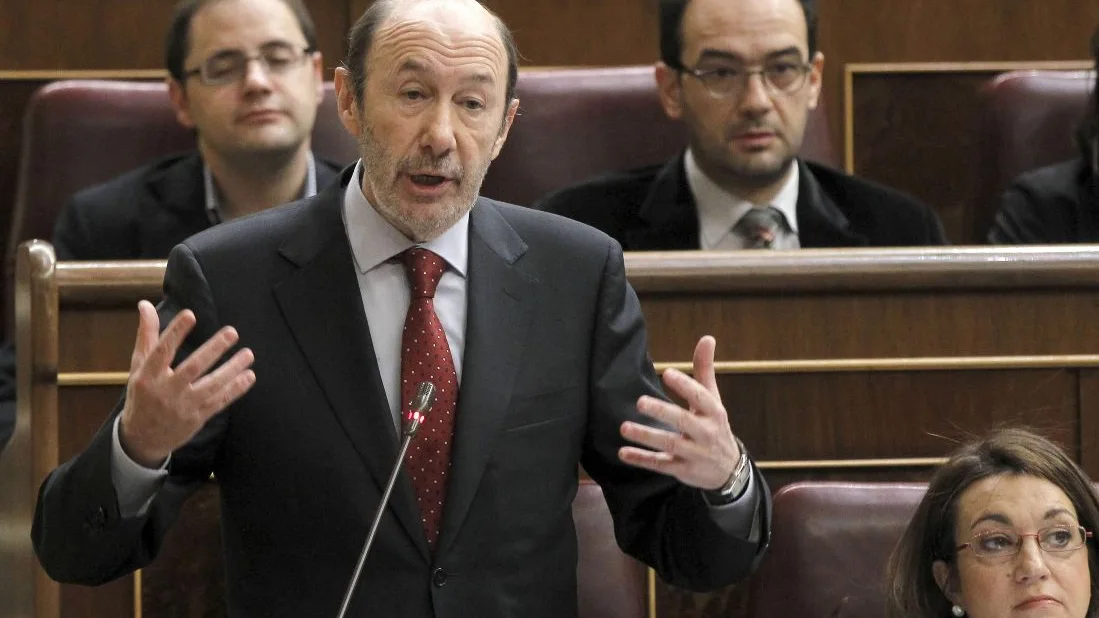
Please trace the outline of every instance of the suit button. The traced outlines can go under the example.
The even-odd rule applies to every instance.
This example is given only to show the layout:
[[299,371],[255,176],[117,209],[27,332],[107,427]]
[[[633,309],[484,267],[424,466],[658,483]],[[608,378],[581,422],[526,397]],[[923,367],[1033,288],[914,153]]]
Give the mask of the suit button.
[[440,588],[446,584],[448,576],[445,570],[441,568],[436,568],[432,574],[432,582],[435,587]]

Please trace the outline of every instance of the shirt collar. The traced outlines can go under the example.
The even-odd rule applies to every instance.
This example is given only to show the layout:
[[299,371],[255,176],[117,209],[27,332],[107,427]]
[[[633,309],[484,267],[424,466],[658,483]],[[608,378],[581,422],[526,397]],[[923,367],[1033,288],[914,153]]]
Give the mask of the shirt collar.
[[[224,220],[221,208],[220,195],[213,178],[211,171],[204,161],[203,166],[203,175],[205,199],[205,209],[210,225],[220,224]],[[307,169],[306,180],[303,190],[298,199],[313,197],[317,192],[317,181],[315,160],[311,151],[307,151]]]
[[430,250],[444,259],[452,270],[462,277],[466,276],[468,256],[469,211],[456,223],[436,238],[424,243],[415,243],[382,217],[364,195],[361,187],[362,161],[357,164],[352,177],[345,190],[343,206],[343,219],[357,268],[360,273],[365,273],[394,258],[409,248],[420,246]]
[[[701,246],[706,247],[716,246],[726,235],[730,233],[737,222],[755,205],[728,192],[719,186],[700,169],[690,147],[684,155],[684,166],[687,183],[695,202],[699,218]],[[792,170],[773,201],[769,204],[781,212],[794,234],[798,233],[797,211],[796,207],[799,192],[800,172],[796,160],[792,165]]]

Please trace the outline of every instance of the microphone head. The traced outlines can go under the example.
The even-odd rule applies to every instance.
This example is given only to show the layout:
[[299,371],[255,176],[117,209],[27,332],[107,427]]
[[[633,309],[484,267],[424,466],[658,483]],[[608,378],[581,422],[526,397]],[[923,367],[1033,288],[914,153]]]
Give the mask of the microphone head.
[[432,406],[435,398],[436,389],[435,384],[425,381],[418,384],[416,391],[410,403],[410,413],[402,419],[402,431],[406,436],[412,435],[416,432]]

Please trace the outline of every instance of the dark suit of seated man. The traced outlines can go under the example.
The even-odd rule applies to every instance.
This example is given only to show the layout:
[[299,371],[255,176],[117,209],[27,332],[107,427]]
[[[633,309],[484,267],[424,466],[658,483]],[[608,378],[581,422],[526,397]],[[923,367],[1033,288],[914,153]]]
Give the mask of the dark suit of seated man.
[[663,0],[660,7],[661,57],[655,72],[665,113],[687,123],[689,142],[686,152],[664,165],[608,175],[546,196],[535,207],[592,225],[617,239],[626,250],[713,249],[945,245],[940,221],[930,207],[907,195],[795,157],[803,140],[809,108],[815,108],[820,92],[824,57],[816,48],[816,15],[813,0],[762,2],[752,0]]
[[[339,168],[312,155],[310,140],[318,106],[323,98],[322,57],[316,50],[316,35],[312,18],[300,0],[278,0],[276,10],[257,21],[254,16],[234,16],[211,10],[213,3],[186,0],[177,7],[165,44],[170,99],[180,124],[195,131],[198,151],[169,157],[77,194],[62,209],[52,238],[58,260],[164,259],[180,241],[224,220],[233,219],[314,194],[337,179]],[[0,349],[0,450],[7,441],[15,415],[15,350],[10,343]],[[245,28],[264,29],[256,50],[241,50],[233,36]],[[244,53],[257,53],[253,60]]]
[[[1077,158],[1026,172],[1014,180],[1004,193],[987,239],[992,244],[1036,244],[1099,243],[1099,99],[1093,87],[1088,113],[1078,129],[1077,140],[1080,154]],[[1092,55],[1099,70],[1099,27],[1091,39]],[[1099,85],[1099,72],[1095,81]]]
[[[669,369],[662,378],[687,403],[684,409],[665,398],[650,359],[641,305],[626,279],[622,251],[610,237],[567,219],[478,197],[483,177],[506,139],[520,101],[515,96],[518,55],[506,26],[475,0],[376,1],[350,31],[348,57],[335,76],[340,119],[359,144],[361,160],[318,196],[206,230],[171,251],[165,276],[165,299],[158,311],[143,301],[126,397],[87,449],[49,474],[40,491],[32,534],[37,555],[49,576],[68,582],[99,584],[150,563],[188,492],[214,472],[219,483],[229,616],[335,616],[398,450],[399,420],[412,414],[413,393],[422,380],[436,385],[435,402],[411,448],[347,615],[418,618],[577,616],[577,543],[571,511],[581,465],[604,489],[619,545],[674,584],[702,590],[745,578],[768,544],[770,508],[768,487],[732,431],[714,376],[714,339],[704,336],[695,348],[694,377]],[[225,0],[211,6],[253,5],[274,0]]]

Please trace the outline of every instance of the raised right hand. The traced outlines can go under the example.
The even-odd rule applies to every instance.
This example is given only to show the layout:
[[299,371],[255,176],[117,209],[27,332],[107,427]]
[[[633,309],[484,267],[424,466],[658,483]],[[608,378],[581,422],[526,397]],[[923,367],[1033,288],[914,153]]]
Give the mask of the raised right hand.
[[160,467],[170,453],[190,440],[209,420],[243,395],[254,385],[256,376],[250,368],[255,357],[249,348],[241,349],[213,372],[208,371],[239,339],[237,331],[229,325],[222,328],[173,369],[171,364],[180,346],[197,321],[191,310],[182,310],[159,335],[159,317],[151,302],[139,301],[139,322],[119,430],[120,441],[126,454],[137,463],[150,468]]

